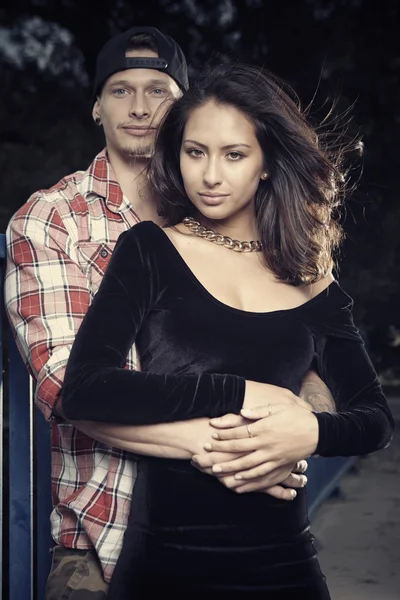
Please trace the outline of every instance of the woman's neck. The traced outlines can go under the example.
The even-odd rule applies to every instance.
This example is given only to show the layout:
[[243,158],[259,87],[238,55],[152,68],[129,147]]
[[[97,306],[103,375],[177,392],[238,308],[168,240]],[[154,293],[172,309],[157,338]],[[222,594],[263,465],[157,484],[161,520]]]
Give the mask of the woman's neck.
[[259,234],[254,213],[251,215],[234,215],[226,219],[209,219],[197,211],[194,217],[202,225],[209,229],[228,237],[242,241],[259,240]]

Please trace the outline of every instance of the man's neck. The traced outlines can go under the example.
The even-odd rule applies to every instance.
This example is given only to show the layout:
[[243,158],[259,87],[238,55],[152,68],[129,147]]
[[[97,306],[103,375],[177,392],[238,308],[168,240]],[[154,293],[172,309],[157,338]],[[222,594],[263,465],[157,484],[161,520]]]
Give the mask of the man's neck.
[[120,186],[124,195],[130,202],[135,212],[139,217],[141,221],[148,220],[154,221],[158,224],[162,224],[162,220],[157,213],[157,200],[149,186],[147,175],[147,170],[149,159],[131,157],[129,160],[121,157],[118,154],[108,151],[108,156],[114,172],[116,179]]

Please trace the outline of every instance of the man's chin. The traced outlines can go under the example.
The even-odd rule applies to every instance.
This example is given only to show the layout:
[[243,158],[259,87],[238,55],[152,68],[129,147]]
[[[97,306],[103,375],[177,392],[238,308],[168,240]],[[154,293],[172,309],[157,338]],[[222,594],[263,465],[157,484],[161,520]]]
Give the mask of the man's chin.
[[129,147],[125,147],[121,149],[123,154],[128,158],[141,160],[149,159],[153,156],[154,152],[154,148],[149,145],[141,145],[143,146]]

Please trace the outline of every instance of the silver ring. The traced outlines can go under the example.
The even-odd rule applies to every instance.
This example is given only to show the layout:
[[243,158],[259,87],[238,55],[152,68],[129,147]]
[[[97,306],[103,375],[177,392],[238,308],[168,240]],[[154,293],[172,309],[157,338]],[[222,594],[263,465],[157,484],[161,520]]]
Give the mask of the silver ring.
[[254,436],[251,432],[249,428],[249,425],[246,424],[246,428],[248,433],[248,436],[251,438],[255,437]]

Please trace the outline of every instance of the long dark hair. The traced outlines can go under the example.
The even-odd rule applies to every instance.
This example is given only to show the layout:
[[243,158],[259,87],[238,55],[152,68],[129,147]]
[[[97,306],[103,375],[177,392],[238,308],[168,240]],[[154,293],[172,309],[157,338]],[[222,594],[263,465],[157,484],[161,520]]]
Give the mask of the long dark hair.
[[150,180],[159,198],[159,214],[164,217],[168,226],[177,225],[184,217],[194,213],[194,207],[186,195],[180,170],[180,152],[183,132],[191,111],[212,99],[222,105],[233,106],[248,116],[254,124],[256,136],[261,147],[269,177],[265,182],[261,180],[255,197],[256,219],[260,239],[263,243],[265,262],[278,279],[296,285],[315,282],[325,275],[332,266],[333,251],[338,247],[342,234],[337,218],[345,178],[340,168],[342,155],[336,143],[334,151],[323,144],[299,107],[296,97],[292,98],[282,82],[264,70],[243,64],[231,64],[211,68],[198,79],[183,96],[174,103],[165,117],[159,131],[149,174]]

